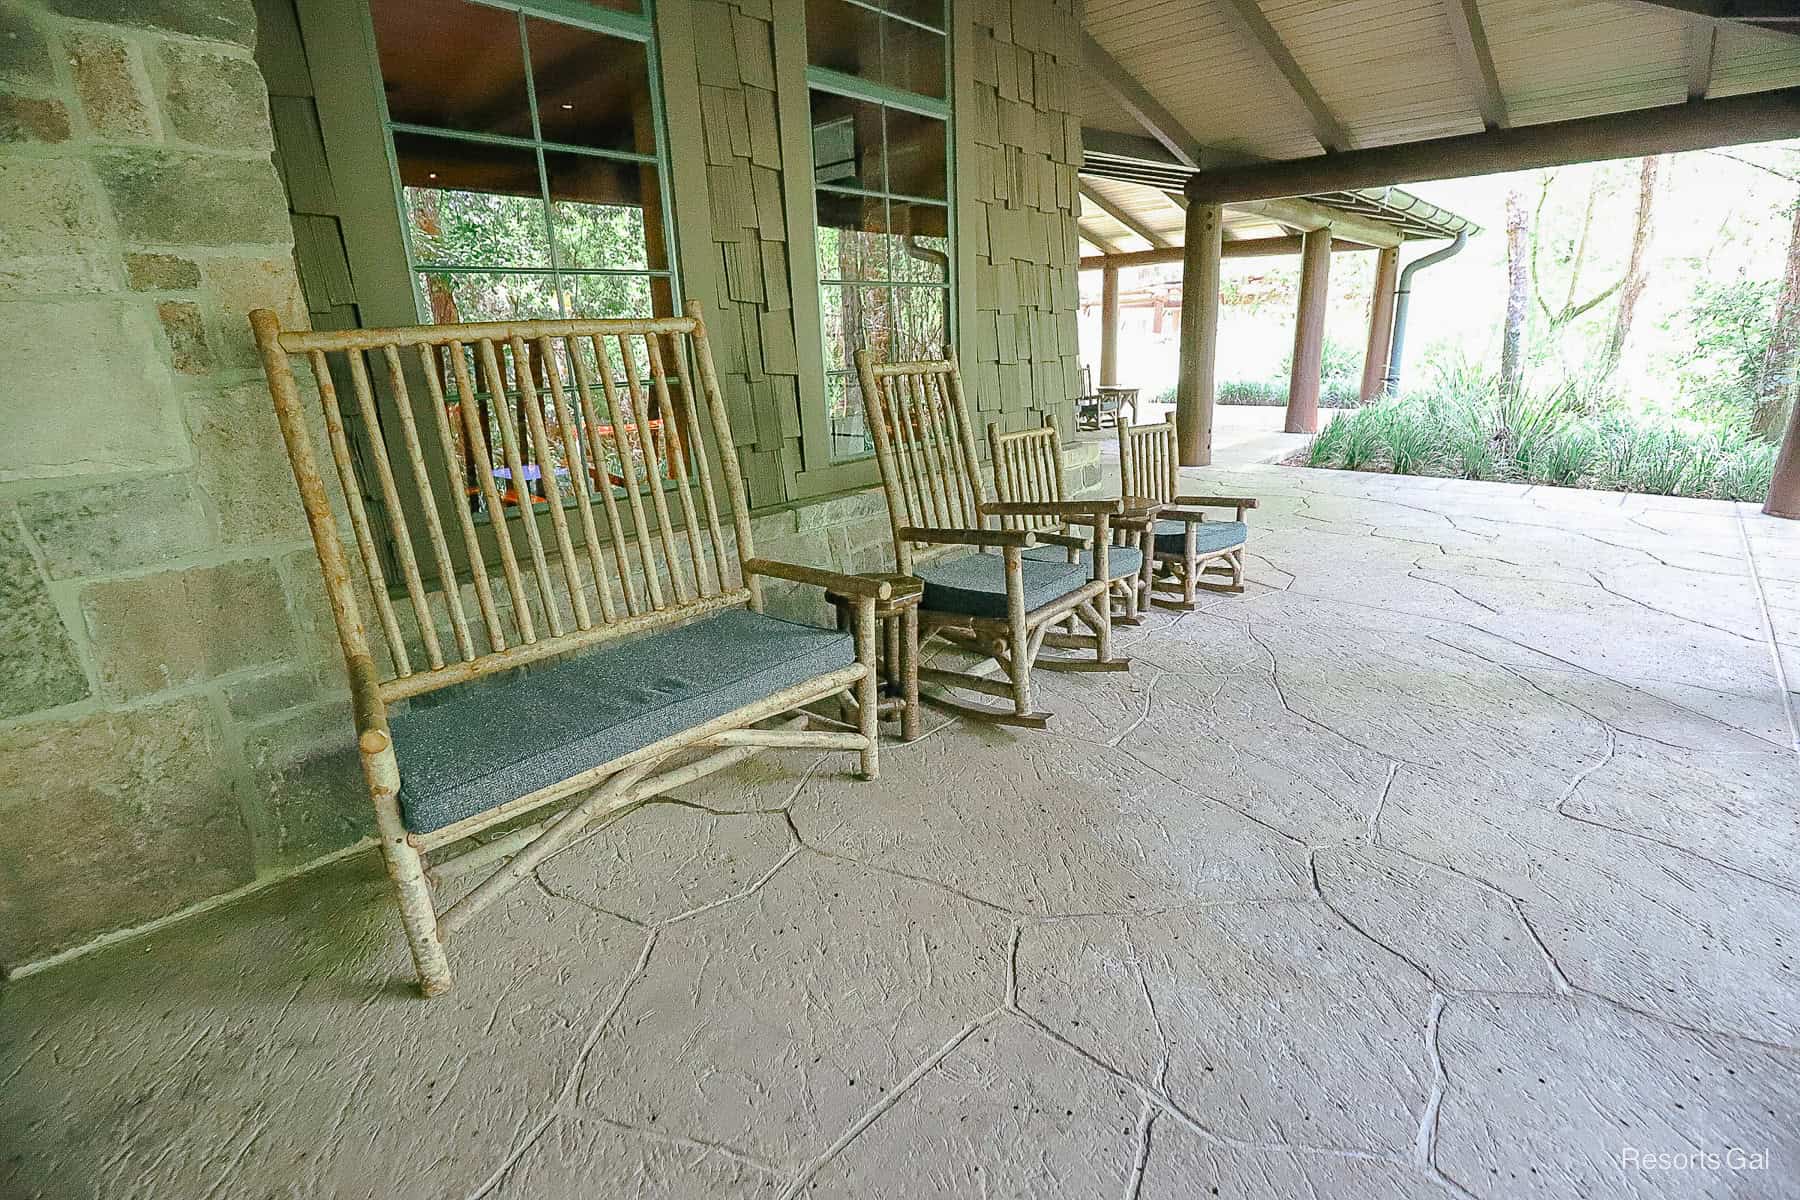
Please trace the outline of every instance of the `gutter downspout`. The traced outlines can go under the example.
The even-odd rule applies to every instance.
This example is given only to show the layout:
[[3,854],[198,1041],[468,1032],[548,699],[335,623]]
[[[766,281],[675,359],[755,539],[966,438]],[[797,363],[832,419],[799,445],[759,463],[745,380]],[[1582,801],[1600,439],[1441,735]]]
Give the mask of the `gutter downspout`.
[[1407,320],[1410,293],[1414,274],[1419,271],[1456,255],[1466,246],[1469,234],[1465,231],[1458,233],[1449,245],[1410,263],[1401,272],[1396,290],[1393,331],[1386,375],[1384,379],[1384,392],[1389,395],[1397,394]]

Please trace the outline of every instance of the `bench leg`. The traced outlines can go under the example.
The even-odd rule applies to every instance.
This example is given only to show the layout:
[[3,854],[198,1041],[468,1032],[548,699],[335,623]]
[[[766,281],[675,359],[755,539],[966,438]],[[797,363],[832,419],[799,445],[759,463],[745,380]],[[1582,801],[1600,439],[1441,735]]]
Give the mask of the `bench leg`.
[[918,672],[919,639],[918,620],[918,609],[916,605],[904,609],[899,620],[901,630],[899,652],[903,704],[902,717],[902,741],[909,742],[917,740],[921,732],[921,715],[919,707]]
[[398,805],[399,773],[388,733],[372,729],[364,734],[360,744],[362,761],[374,803],[378,836],[387,873],[394,887],[421,994],[428,998],[445,993],[451,987],[451,976],[439,933],[436,913],[421,856],[407,838]]
[[856,610],[858,656],[865,668],[865,674],[858,684],[858,711],[859,731],[867,741],[860,754],[860,777],[866,780],[877,779],[879,767],[879,700],[880,678],[877,647],[880,632],[873,600],[862,600],[857,603]]

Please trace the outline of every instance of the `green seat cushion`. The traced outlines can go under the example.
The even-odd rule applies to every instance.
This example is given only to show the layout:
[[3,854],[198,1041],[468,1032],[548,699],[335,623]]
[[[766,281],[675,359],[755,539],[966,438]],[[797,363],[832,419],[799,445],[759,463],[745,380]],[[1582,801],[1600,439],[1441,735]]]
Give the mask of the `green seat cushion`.
[[[922,609],[982,617],[1007,617],[1007,599],[1003,556],[979,553],[915,568],[913,573],[925,583]],[[1091,577],[1090,571],[1065,560],[1049,561],[1027,558],[1021,563],[1024,607],[1027,612],[1051,602],[1083,586]]]
[[[1114,580],[1128,578],[1137,574],[1142,566],[1142,553],[1138,548],[1129,546],[1109,546],[1108,551],[1108,569],[1110,578]],[[1025,559],[1068,564],[1067,548],[1057,545],[1044,545],[1024,550]],[[1092,578],[1092,553],[1086,550],[1078,552],[1078,564],[1085,578]]]
[[419,699],[390,722],[401,776],[400,800],[406,828],[425,834],[548,786],[856,661],[852,636],[736,609],[625,643],[615,644],[551,665],[451,689]]
[[[1203,555],[1243,545],[1247,539],[1247,525],[1238,521],[1209,521],[1194,524],[1196,552]],[[1158,554],[1175,555],[1183,554],[1188,523],[1176,520],[1158,520],[1155,526],[1155,546]]]

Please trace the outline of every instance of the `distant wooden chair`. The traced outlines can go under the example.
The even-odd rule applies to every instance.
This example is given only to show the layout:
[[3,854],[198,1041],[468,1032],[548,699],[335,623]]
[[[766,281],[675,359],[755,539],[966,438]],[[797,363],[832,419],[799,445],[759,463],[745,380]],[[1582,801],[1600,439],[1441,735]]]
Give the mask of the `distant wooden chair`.
[[[875,604],[892,596],[888,583],[754,557],[747,500],[698,305],[686,317],[636,320],[555,320],[324,332],[282,331],[276,313],[260,308],[250,316],[348,668],[352,713],[376,827],[423,993],[434,996],[451,986],[445,939],[597,822],[770,747],[852,751],[865,779],[878,771]],[[763,578],[779,578],[828,588],[854,611],[848,634],[763,616]],[[309,363],[338,484],[333,498],[321,473],[292,356]],[[499,421],[494,448],[473,404],[478,387],[496,398],[518,392],[521,422]],[[857,724],[820,729],[805,707],[854,692]],[[334,360],[351,382],[364,442],[353,455],[332,370]],[[665,440],[647,436],[648,392],[696,436]],[[613,452],[626,464],[641,452],[646,470],[623,487],[589,485]],[[499,491],[495,455],[513,481],[535,469],[542,499],[509,504]],[[448,905],[433,890],[455,875],[506,858],[506,863]],[[400,579],[391,587],[365,496],[379,497]],[[482,508],[464,502],[465,464],[449,422],[458,416]],[[625,391],[640,428],[636,442],[622,434]],[[460,845],[464,852],[427,870],[426,854]],[[547,365],[537,382],[518,366],[533,357]],[[472,836],[505,823],[512,828],[470,848]],[[564,810],[527,825],[530,814],[556,803]],[[349,517],[351,552],[339,528],[339,511]],[[613,362],[623,360],[627,386],[616,385]],[[364,627],[365,597],[379,621]]]
[[[1092,571],[1095,551],[1076,544],[1090,542],[1082,531],[1084,518],[1059,515],[1066,500],[1060,434],[1052,418],[1046,418],[1042,427],[1004,434],[994,422],[987,426],[996,497],[1003,502],[1036,502],[1051,506],[1047,513],[1014,515],[1002,518],[1002,528],[1027,529],[1053,543],[1025,550],[1025,559],[1076,563]],[[1147,559],[1139,546],[1126,544],[1123,529],[1118,527],[1112,545],[1106,548],[1106,576],[1109,582],[1109,614],[1118,624],[1140,624],[1139,601],[1148,589]],[[1050,666],[1054,660],[1045,659],[1041,665]]]
[[[922,578],[926,587],[919,615],[921,641],[935,635],[998,662],[1006,678],[921,666],[919,680],[945,689],[1010,701],[1008,709],[937,694],[931,702],[968,716],[1006,724],[1043,728],[1049,716],[1033,708],[1031,672],[1045,644],[1091,650],[1091,659],[1059,662],[1064,669],[1123,670],[1129,661],[1112,657],[1108,616],[1110,516],[1121,508],[1117,501],[989,502],[954,359],[875,365],[865,349],[854,356],[887,502],[899,571]],[[1083,523],[1093,529],[1092,537],[990,527],[990,522],[1012,517],[1049,518]],[[1026,556],[1043,541],[1093,549],[1090,565]],[[1089,628],[1085,636],[1055,630],[1071,615]]]
[[[1119,424],[1119,445],[1123,493],[1163,500],[1151,543],[1149,601],[1164,607],[1190,610],[1196,607],[1198,590],[1239,594],[1244,591],[1244,555],[1248,534],[1245,512],[1259,506],[1256,498],[1181,494],[1176,430],[1172,413],[1165,421],[1132,426]],[[1200,508],[1235,508],[1233,521],[1210,519]],[[1160,598],[1158,592],[1179,596],[1179,600]]]

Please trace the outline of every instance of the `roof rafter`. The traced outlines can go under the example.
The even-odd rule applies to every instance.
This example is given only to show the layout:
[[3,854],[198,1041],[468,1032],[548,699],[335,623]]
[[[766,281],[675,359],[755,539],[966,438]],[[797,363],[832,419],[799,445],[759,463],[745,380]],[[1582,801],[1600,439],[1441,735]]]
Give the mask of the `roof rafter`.
[[1791,0],[1631,0],[1640,5],[1677,11],[1718,20],[1731,20],[1800,35],[1800,14]]
[[1710,89],[1716,48],[1717,24],[1710,18],[1694,18],[1683,23],[1683,39],[1687,99],[1703,100]]
[[1089,34],[1082,34],[1082,58],[1101,85],[1140,126],[1184,166],[1196,169],[1201,165],[1201,147],[1199,142],[1147,89]]
[[1476,0],[1444,0],[1446,17],[1463,66],[1463,74],[1476,93],[1475,99],[1485,127],[1490,130],[1507,127],[1509,121],[1506,106]]
[[1294,97],[1309,118],[1315,138],[1326,152],[1337,152],[1350,148],[1346,132],[1312,85],[1276,31],[1263,14],[1255,0],[1221,0],[1217,10],[1233,19],[1241,35],[1251,42],[1286,81]]
[[1158,248],[1165,248],[1171,245],[1170,241],[1163,235],[1151,229],[1134,216],[1109,200],[1083,181],[1077,185],[1081,196],[1128,230]]

